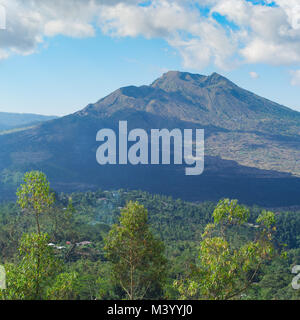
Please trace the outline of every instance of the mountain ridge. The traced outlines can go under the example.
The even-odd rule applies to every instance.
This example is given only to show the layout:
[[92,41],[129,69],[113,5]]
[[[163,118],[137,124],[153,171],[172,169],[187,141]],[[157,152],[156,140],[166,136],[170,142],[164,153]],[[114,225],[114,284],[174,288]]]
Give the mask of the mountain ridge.
[[[193,112],[194,120],[201,122],[200,120],[212,123],[213,119],[210,116],[208,120],[204,112],[214,112],[214,116],[222,116],[226,118],[245,114],[253,120],[257,120],[257,115],[262,119],[263,115],[273,113],[273,117],[277,120],[282,120],[282,117],[288,119],[293,119],[300,123],[300,113],[287,107],[281,105],[259,96],[249,91],[242,89],[226,78],[216,73],[209,76],[198,75],[185,72],[171,71],[166,73],[161,77],[148,86],[128,86],[120,88],[93,104],[90,104],[78,113],[92,111],[97,112],[110,114],[115,110],[111,110],[114,105],[117,111],[126,106],[155,113],[155,104],[158,97],[168,103],[169,98],[176,99],[177,104],[183,103],[186,111],[189,110]],[[225,93],[231,95],[229,99],[235,99],[234,104],[229,107],[233,108],[229,114],[228,111],[222,113],[223,107],[228,105],[229,101],[223,101],[226,104],[222,105],[222,100],[217,97]],[[171,115],[178,114],[181,120],[191,120],[189,112],[186,119],[177,106],[174,110],[170,110],[171,114],[165,113],[165,115]],[[251,105],[245,108],[244,99],[250,99]],[[202,120],[194,113],[201,112]],[[139,103],[139,107],[133,103],[136,98]],[[159,112],[164,109],[162,105],[158,105]],[[191,109],[191,105],[198,105],[197,108]],[[232,129],[232,121],[228,127]],[[144,103],[141,103],[140,98],[144,99]],[[264,105],[269,102],[268,108]],[[118,108],[118,103],[123,105]],[[185,91],[185,95],[181,94]],[[215,91],[212,90],[215,86]],[[187,106],[188,103],[192,104]]]
[[[300,166],[300,113],[265,99],[239,87],[229,80],[216,73],[206,76],[182,72],[172,71],[167,73],[147,86],[129,86],[118,89],[94,103],[75,113],[55,120],[39,124],[32,129],[0,136],[0,191],[6,189],[4,181],[14,181],[14,172],[22,173],[27,170],[38,169],[46,172],[56,188],[61,191],[74,191],[100,188],[130,188],[141,189],[151,192],[169,194],[189,200],[213,200],[224,196],[240,198],[245,202],[265,201],[269,203],[279,201],[282,195],[284,204],[299,205]],[[184,168],[179,166],[126,166],[101,166],[96,163],[96,150],[99,145],[96,141],[96,133],[103,128],[118,130],[119,120],[128,120],[128,129],[143,128],[148,131],[155,128],[205,129],[205,170],[202,176],[192,178],[184,176]],[[248,196],[248,187],[252,190]]]
[[27,127],[34,125],[41,122],[56,119],[59,117],[55,116],[47,116],[38,114],[28,113],[16,113],[4,112],[0,112],[0,131],[16,129],[26,126]]

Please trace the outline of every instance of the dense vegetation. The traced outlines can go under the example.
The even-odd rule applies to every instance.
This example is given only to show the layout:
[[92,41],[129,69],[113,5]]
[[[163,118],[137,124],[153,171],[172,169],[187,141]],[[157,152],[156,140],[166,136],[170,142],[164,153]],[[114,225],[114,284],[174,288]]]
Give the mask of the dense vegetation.
[[8,289],[0,291],[0,299],[128,299],[134,298],[153,299],[299,299],[300,292],[292,288],[291,283],[294,276],[291,272],[293,266],[299,264],[300,250],[300,212],[270,212],[256,206],[252,207],[241,206],[237,202],[226,199],[217,203],[207,202],[196,204],[139,191],[102,191],[70,194],[53,194],[44,175],[34,172],[26,175],[24,184],[19,189],[17,203],[8,203],[0,205],[0,264],[6,267]]

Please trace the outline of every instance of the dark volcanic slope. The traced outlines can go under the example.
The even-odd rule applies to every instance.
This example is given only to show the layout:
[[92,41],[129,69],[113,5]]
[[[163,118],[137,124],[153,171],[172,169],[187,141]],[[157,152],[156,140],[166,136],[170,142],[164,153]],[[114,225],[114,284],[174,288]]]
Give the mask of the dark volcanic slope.
[[[239,198],[243,202],[273,205],[283,205],[300,204],[299,190],[300,180],[290,175],[300,175],[300,113],[279,105],[240,88],[227,79],[215,73],[210,76],[204,76],[173,71],[165,74],[149,86],[136,87],[132,86],[119,89],[99,101],[72,115],[48,122],[26,131],[0,136],[0,173],[2,198],[10,196],[15,184],[25,170],[38,169],[46,171],[55,189],[65,191],[95,189],[99,187],[106,188],[136,188],[154,192],[159,192],[191,200],[216,200],[224,196]],[[95,159],[96,150],[99,144],[95,140],[97,131],[102,128],[114,128],[117,132],[118,120],[127,120],[130,128],[205,128],[206,152],[205,173],[200,177],[185,177],[183,167],[173,166],[99,166]]]
[[199,75],[173,71],[165,74],[150,86],[135,87],[133,86],[119,89],[95,104],[90,105],[77,114],[84,117],[88,115],[103,119],[110,117],[117,113],[144,112],[168,119],[174,119],[194,123],[201,127],[206,128],[206,154],[236,161],[242,165],[268,170],[272,170],[285,172],[300,176],[300,119],[300,113],[270,101],[238,87],[227,79],[215,73],[208,77]]

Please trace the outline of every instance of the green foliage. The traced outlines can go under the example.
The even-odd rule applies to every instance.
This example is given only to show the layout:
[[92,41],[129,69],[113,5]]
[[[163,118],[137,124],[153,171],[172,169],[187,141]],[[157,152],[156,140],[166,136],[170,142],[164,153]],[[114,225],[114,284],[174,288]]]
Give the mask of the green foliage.
[[54,202],[54,194],[50,192],[50,186],[45,174],[41,172],[37,171],[31,171],[24,174],[24,182],[26,183],[21,185],[17,192],[17,196],[18,198],[17,202],[23,210],[28,210],[34,213],[36,218],[38,233],[40,233],[39,216],[43,211],[49,209]]
[[240,225],[247,222],[248,214],[248,209],[238,205],[236,200],[225,199],[219,202],[213,214],[215,224],[208,224],[200,242],[199,253],[197,264],[193,266],[190,274],[185,280],[175,281],[174,285],[178,290],[182,299],[192,298],[209,299],[229,299],[237,297],[240,298],[242,293],[247,290],[255,278],[262,264],[272,257],[274,250],[272,242],[272,235],[269,229],[275,221],[273,213],[264,211],[258,218],[257,221],[262,223],[262,228],[257,234],[254,241],[243,243],[237,248],[232,246],[226,239],[226,228],[236,224]]
[[[39,217],[42,212],[49,209],[54,202],[54,194],[50,192],[50,187],[46,177],[42,172],[33,171],[25,174],[24,179],[25,183],[18,190],[17,195],[18,199],[17,202],[21,208],[35,215],[38,233],[24,233],[21,239],[19,250],[20,260],[17,264],[7,264],[7,276],[8,288],[5,292],[1,292],[1,297],[5,299],[32,299],[36,300],[48,298],[52,296],[57,299],[70,298],[72,285],[76,275],[74,274],[63,273],[59,274],[63,268],[62,262],[55,255],[54,248],[49,246],[50,238],[48,234],[41,232],[40,227]],[[67,213],[72,212],[72,207],[70,202]]]
[[215,209],[213,213],[214,223],[217,224],[227,223],[232,224],[241,224],[245,223],[248,219],[249,215],[249,210],[242,206],[238,205],[238,200],[222,199],[224,200],[220,200]]
[[75,286],[78,275],[74,272],[70,273],[62,273],[57,276],[54,283],[51,287],[47,289],[46,296],[48,300],[74,300],[76,297]]
[[106,244],[105,248],[108,260],[112,262],[112,271],[115,281],[120,284],[130,300],[137,299],[143,299],[147,294],[149,290],[153,289],[154,285],[160,285],[164,279],[166,267],[166,261],[163,255],[164,247],[161,241],[154,238],[153,234],[149,230],[147,210],[137,202],[129,202],[125,208],[121,210],[120,225],[114,224],[105,242]]
[[44,173],[37,171],[33,171],[24,174],[24,182],[26,183],[21,185],[17,192],[18,199],[17,203],[19,204],[22,209],[26,209],[31,210],[37,214],[41,214],[44,210],[49,208],[54,201],[54,194],[50,192],[50,186]]
[[264,209],[257,219],[256,222],[263,225],[264,227],[269,229],[270,228],[275,224],[275,216],[273,212],[265,210]]
[[9,299],[14,299],[37,300],[45,298],[47,289],[53,279],[62,269],[62,263],[55,257],[53,249],[48,245],[49,241],[49,236],[46,234],[36,234],[24,234],[21,241],[19,249],[20,257],[21,259],[19,263],[15,264],[7,264],[5,267],[7,274],[7,290],[0,293],[0,298]]
[[[139,222],[136,226],[147,225],[153,239],[163,239],[168,264],[163,278],[156,278],[148,272],[148,262],[136,273],[135,280],[139,275],[145,289],[151,283],[143,299],[155,299],[159,298],[172,299],[184,298],[201,299],[252,299],[299,299],[299,291],[292,289],[291,282],[294,275],[290,273],[293,266],[299,264],[300,228],[300,214],[292,207],[289,212],[278,211],[275,215],[258,207],[245,207],[232,200],[224,199],[218,204],[210,202],[198,203],[191,203],[160,195],[152,195],[146,192],[122,190],[116,191],[96,191],[69,195],[62,194],[54,196],[56,201],[38,215],[41,235],[47,234],[47,247],[39,252],[46,258],[50,251],[50,258],[57,262],[57,268],[48,280],[40,278],[41,299],[73,299],[84,300],[107,299],[128,299],[128,295],[116,277],[115,270],[104,249],[105,244],[103,239],[107,238],[111,229],[124,230],[118,221],[120,217],[120,209],[125,207],[129,201],[137,202],[144,207]],[[0,264],[5,265],[10,285],[7,290],[2,290],[1,299],[34,299],[34,292],[29,292],[27,288],[35,288],[33,277],[37,264],[38,251],[34,248],[27,250],[26,264],[25,253],[20,254],[19,248],[24,234],[31,235],[36,231],[36,216],[32,209],[20,210],[20,206],[12,203],[0,205]],[[277,250],[281,248],[280,243],[286,243],[286,253],[273,257],[274,248],[267,243],[275,245]],[[123,231],[123,239],[129,239],[130,232]],[[140,298],[145,290],[141,288],[137,294]],[[123,223],[129,226],[130,219],[125,219]],[[26,279],[26,272],[31,276],[31,282]],[[125,261],[116,257],[115,262]],[[129,275],[127,267],[124,278]],[[89,244],[78,245],[83,241]],[[173,286],[175,278],[178,284]],[[213,271],[210,278],[208,271]],[[236,294],[240,289],[245,291]]]

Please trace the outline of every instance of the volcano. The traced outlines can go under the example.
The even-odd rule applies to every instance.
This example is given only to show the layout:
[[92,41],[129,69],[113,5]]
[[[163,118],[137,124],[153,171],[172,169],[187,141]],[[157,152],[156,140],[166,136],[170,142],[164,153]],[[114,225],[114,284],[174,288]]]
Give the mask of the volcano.
[[[259,96],[238,86],[226,78],[216,73],[207,76],[175,71],[171,71],[164,74],[150,85],[140,86],[130,86],[119,89],[95,103],[90,104],[80,111],[70,115],[38,124],[28,129],[0,135],[0,199],[3,201],[14,197],[16,187],[25,171],[32,170],[40,170],[46,173],[53,189],[57,191],[70,192],[103,189],[138,189],[167,195],[192,201],[218,200],[223,197],[235,198],[247,204],[258,204],[268,206],[283,206],[300,205],[300,113]],[[119,121],[127,121],[129,130],[141,128],[147,131],[154,129],[205,129],[205,169],[201,176],[185,176],[183,165],[110,165],[100,166],[96,160],[96,151],[100,144],[96,140],[97,132],[104,128],[109,128],[117,132]]]

